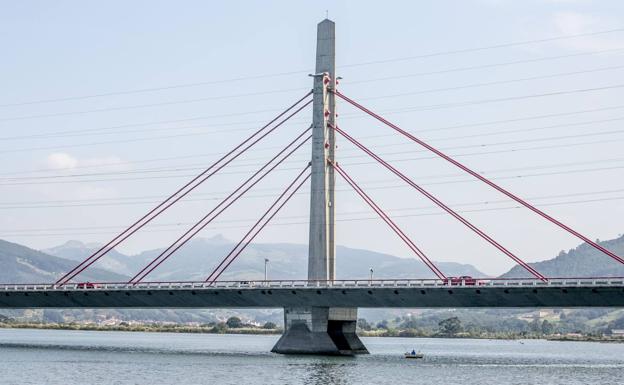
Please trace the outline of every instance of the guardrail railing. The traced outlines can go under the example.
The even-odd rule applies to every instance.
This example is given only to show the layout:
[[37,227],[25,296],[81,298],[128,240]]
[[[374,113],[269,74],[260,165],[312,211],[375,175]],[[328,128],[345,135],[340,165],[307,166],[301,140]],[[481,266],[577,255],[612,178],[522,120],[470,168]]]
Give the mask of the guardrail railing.
[[265,280],[218,281],[214,282],[194,281],[144,282],[136,284],[129,284],[125,282],[81,282],[56,285],[47,283],[25,284],[0,284],[0,291],[52,291],[117,290],[138,290],[161,289],[181,290],[186,289],[253,289],[286,288],[308,289],[319,288],[368,288],[391,287],[484,287],[520,287],[533,286],[538,287],[561,286],[624,286],[624,277],[573,277],[571,278],[550,278],[545,282],[538,279],[490,278],[450,278],[446,280],[434,279],[375,279],[322,281],[314,280]]

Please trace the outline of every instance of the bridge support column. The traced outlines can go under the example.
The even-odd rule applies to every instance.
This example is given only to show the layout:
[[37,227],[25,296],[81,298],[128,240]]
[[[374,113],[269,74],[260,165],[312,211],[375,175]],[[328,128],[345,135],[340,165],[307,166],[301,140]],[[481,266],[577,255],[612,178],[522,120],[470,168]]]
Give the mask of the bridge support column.
[[[335,202],[334,197],[335,174],[330,162],[335,161],[335,136],[331,125],[335,125],[336,111],[334,94],[329,90],[336,88],[335,59],[335,23],[327,19],[319,23],[317,29],[316,62],[316,72],[314,76],[312,133],[311,186],[308,270],[308,281],[317,281],[321,287],[332,283],[336,278],[335,266],[334,219]],[[313,307],[293,307],[284,309],[284,334],[271,351],[278,353],[289,354],[348,355],[369,353],[356,334],[357,308]]]
[[273,348],[272,352],[283,354],[344,355],[367,354],[367,349],[356,334],[357,308],[300,307],[284,308],[284,333]]

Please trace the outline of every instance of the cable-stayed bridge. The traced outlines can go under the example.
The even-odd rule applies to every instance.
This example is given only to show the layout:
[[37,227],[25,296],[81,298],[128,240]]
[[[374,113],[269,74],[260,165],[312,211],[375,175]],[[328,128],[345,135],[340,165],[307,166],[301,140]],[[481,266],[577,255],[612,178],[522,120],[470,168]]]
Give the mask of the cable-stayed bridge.
[[545,282],[533,279],[470,279],[451,283],[433,279],[342,280],[325,281],[295,280],[271,281],[217,281],[213,283],[199,282],[148,282],[136,284],[120,283],[73,283],[53,287],[48,284],[0,285],[0,307],[19,308],[41,307],[46,308],[242,308],[250,307],[265,308],[295,307],[303,305],[321,307],[416,308],[539,307],[603,307],[624,306],[624,278],[606,277],[602,278],[550,278]]
[[[380,155],[357,139],[348,128],[340,127],[337,121],[336,104],[338,100],[345,102],[407,141],[414,143],[478,181],[575,237],[618,263],[624,264],[623,258],[479,173],[358,102],[339,90],[335,67],[335,24],[327,19],[318,25],[316,65],[312,89],[164,200],[55,282],[0,285],[0,308],[174,308],[231,307],[285,308],[285,333],[272,350],[281,353],[348,354],[367,353],[366,349],[355,333],[358,307],[591,307],[624,307],[624,278],[592,277],[548,277],[537,270]],[[336,136],[342,137],[400,181],[414,190],[525,270],[531,279],[500,279],[447,276],[375,200],[365,190],[337,160]],[[312,108],[312,124],[293,138],[271,158],[157,256],[125,282],[83,282],[79,276],[108,253],[256,145],[308,107]],[[339,175],[363,201],[432,272],[436,279],[336,280],[335,223],[335,182]],[[311,161],[302,164],[292,179],[235,246],[202,282],[151,282],[148,277],[182,247],[294,154],[311,143]],[[310,190],[308,275],[307,280],[283,281],[222,281],[220,277],[245,249],[309,180]]]

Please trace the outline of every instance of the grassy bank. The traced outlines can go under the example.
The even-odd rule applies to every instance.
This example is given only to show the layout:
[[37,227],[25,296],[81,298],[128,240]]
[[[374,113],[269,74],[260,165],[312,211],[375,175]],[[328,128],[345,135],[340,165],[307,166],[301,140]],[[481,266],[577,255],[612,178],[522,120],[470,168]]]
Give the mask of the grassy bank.
[[580,342],[601,342],[620,343],[624,343],[624,338],[620,337],[604,336],[549,336],[545,338],[550,341],[570,341],[575,342],[573,341]]
[[374,329],[376,330],[364,331],[359,331],[357,335],[364,337],[392,337],[415,338],[454,338],[477,339],[496,339],[505,340],[528,339],[544,339],[546,336],[531,334],[511,333],[507,332],[503,333],[489,333],[485,332],[479,333],[467,332],[463,332],[452,334],[447,334],[431,332],[426,332],[422,330],[414,329]]
[[110,331],[145,332],[195,333],[216,334],[245,334],[264,335],[281,334],[282,329],[266,329],[259,327],[252,327],[230,328],[221,325],[199,326],[177,325],[138,324],[130,325],[106,325],[88,324],[66,323],[29,323],[14,322],[10,323],[0,323],[0,328],[29,329],[64,330]]
[[[282,328],[274,328],[270,329],[259,327],[249,327],[231,328],[224,324],[192,326],[177,324],[162,325],[158,324],[140,324],[108,325],[68,323],[4,322],[0,322],[0,328],[29,329],[63,330],[110,331],[143,332],[195,333],[210,334],[236,334],[259,335],[277,335],[282,333]],[[544,339],[554,341],[612,342],[623,343],[624,338],[607,336],[592,336],[546,335],[519,333],[471,333],[465,332],[448,335],[437,333],[429,333],[415,329],[377,329],[367,331],[358,329],[358,335],[362,337],[392,337],[415,338],[452,338],[509,340],[526,339]]]
[[536,333],[524,333],[502,332],[495,333],[487,332],[461,332],[453,334],[433,333],[429,333],[416,329],[377,329],[368,331],[358,331],[358,335],[364,337],[392,337],[415,338],[454,338],[477,339],[513,340],[526,339],[540,339],[552,341],[572,341],[595,342],[613,342],[624,343],[624,338],[598,335],[547,335]]

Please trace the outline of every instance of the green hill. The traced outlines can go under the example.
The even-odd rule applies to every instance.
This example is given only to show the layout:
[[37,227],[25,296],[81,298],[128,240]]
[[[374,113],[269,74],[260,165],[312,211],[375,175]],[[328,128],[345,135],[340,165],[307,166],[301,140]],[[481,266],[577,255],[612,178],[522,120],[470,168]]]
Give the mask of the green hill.
[[[566,252],[562,251],[558,256],[552,259],[529,264],[546,277],[603,277],[624,276],[624,265],[623,265],[585,243],[577,247]],[[624,255],[624,236],[620,237],[612,240],[598,242],[604,247],[618,255]],[[519,266],[516,266],[508,272],[500,276],[506,278],[519,278],[530,277],[529,273]]]
[[[67,259],[43,253],[18,244],[0,240],[0,278],[0,283],[44,283],[53,282],[64,274],[72,269],[76,264],[75,262]],[[125,276],[100,269],[92,269],[84,272],[80,277],[86,281],[117,281],[124,280]]]
[[[290,280],[295,279],[306,279],[308,246],[300,244],[277,243],[255,244],[249,245],[236,261],[229,267],[220,279],[225,280],[261,280],[264,275],[264,259],[269,258],[269,278]],[[422,262],[414,258],[403,258],[373,251],[338,246],[336,251],[337,257],[337,279],[369,279],[369,269],[374,268],[374,278],[431,278],[435,277]],[[206,278],[222,258],[228,254],[235,244],[220,236],[207,239],[203,238],[193,239],[171,257],[149,276],[148,280],[166,281],[171,280],[202,280]],[[133,275],[154,258],[159,255],[162,249],[154,249],[130,256],[114,251],[99,261],[97,266],[126,275]],[[97,245],[86,245],[77,241],[72,241],[45,251],[67,259],[82,260],[96,250]],[[472,265],[450,262],[437,262],[438,267],[448,275],[468,275],[478,277],[485,276]]]

